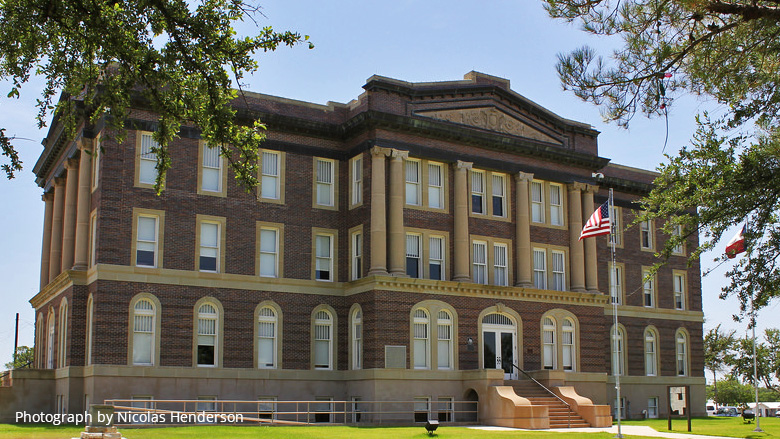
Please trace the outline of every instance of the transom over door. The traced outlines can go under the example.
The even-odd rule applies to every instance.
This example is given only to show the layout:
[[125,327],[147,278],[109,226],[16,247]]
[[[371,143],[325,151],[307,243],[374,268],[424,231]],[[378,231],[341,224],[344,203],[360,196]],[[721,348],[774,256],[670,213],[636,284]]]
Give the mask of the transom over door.
[[515,323],[508,317],[501,314],[494,313],[483,317],[482,324],[483,364],[486,369],[504,369],[504,379],[517,379],[518,375],[517,369],[513,366],[517,364],[517,333]]

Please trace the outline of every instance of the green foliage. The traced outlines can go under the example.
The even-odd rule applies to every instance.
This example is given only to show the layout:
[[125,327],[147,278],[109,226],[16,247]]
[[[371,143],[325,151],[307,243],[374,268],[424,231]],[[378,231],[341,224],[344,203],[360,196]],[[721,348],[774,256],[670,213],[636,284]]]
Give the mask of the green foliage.
[[[291,46],[309,39],[294,32],[276,32],[270,27],[261,28],[257,36],[239,38],[232,26],[237,20],[253,19],[259,8],[237,0],[201,0],[194,2],[179,0],[101,0],[87,1],[5,0],[0,3],[0,77],[12,83],[8,98],[18,97],[20,88],[34,75],[44,76],[46,83],[38,103],[38,126],[43,127],[52,110],[72,133],[82,121],[94,122],[105,115],[108,126],[121,141],[124,124],[131,107],[140,104],[158,115],[158,127],[153,136],[160,146],[157,150],[158,192],[162,190],[166,173],[171,164],[168,146],[183,124],[197,126],[209,144],[220,149],[234,171],[239,182],[248,188],[256,185],[256,162],[259,145],[265,137],[263,125],[257,120],[240,120],[231,104],[246,105],[240,87],[242,77],[257,70],[258,65],[252,56],[257,52],[273,51],[281,45]],[[1,168],[11,177],[22,167],[10,138],[0,129],[1,152],[10,161]],[[235,83],[240,91],[231,88]]]
[[704,364],[706,369],[712,372],[713,377],[712,396],[709,395],[709,385],[708,388],[708,398],[717,400],[718,391],[717,382],[717,373],[725,368],[728,355],[732,352],[735,342],[735,331],[730,331],[725,333],[720,330],[720,324],[706,333],[703,340],[704,352]]
[[670,235],[675,226],[682,225],[685,233],[667,240],[661,254],[667,257],[688,235],[697,234],[703,237],[700,247],[691,252],[691,258],[698,258],[703,251],[713,249],[729,228],[747,221],[750,227],[746,236],[748,251],[727,274],[732,282],[723,289],[723,295],[737,295],[741,302],[741,314],[745,314],[752,299],[758,309],[780,294],[780,276],[777,265],[780,249],[780,91],[776,83],[780,66],[780,11],[775,0],[687,0],[671,1],[545,0],[547,11],[554,17],[581,24],[584,31],[598,35],[613,35],[623,43],[606,59],[587,46],[559,56],[558,69],[563,85],[584,100],[600,105],[605,119],[627,126],[637,112],[649,117],[666,115],[676,96],[685,93],[710,95],[728,111],[721,119],[711,120],[706,114],[697,119],[699,128],[690,145],[660,168],[661,175],[656,181],[656,188],[642,203],[648,213],[637,220],[657,218],[667,221],[662,229]]
[[[780,329],[766,329],[764,336],[765,342],[756,339],[756,369],[759,383],[768,389],[778,391],[777,381],[780,377]],[[726,361],[731,368],[732,375],[737,376],[752,384],[754,380],[753,353],[753,344],[752,337],[746,337],[737,339],[734,351],[728,355]]]
[[752,386],[740,383],[736,378],[730,376],[720,382],[718,388],[718,395],[714,399],[719,405],[744,406],[748,403],[755,401],[754,387]]
[[27,367],[29,367],[32,363],[34,359],[34,349],[30,347],[26,346],[18,346],[16,352],[16,356],[15,361],[12,361],[5,364],[5,368],[9,370],[12,369],[17,369]]

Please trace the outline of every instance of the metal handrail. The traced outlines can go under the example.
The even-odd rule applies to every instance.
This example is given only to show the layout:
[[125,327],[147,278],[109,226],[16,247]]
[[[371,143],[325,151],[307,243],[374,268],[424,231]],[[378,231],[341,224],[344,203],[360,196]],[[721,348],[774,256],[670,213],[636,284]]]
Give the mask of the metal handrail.
[[557,395],[544,385],[514,363],[510,363],[515,368],[522,373],[527,377],[545,390],[557,399],[566,406],[568,411],[568,415],[567,424],[568,428],[571,428],[571,416],[572,412],[571,405]]

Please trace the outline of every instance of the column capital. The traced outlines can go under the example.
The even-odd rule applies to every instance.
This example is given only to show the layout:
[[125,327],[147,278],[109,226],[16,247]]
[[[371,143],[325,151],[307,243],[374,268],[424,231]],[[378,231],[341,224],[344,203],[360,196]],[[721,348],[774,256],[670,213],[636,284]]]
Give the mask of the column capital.
[[53,201],[54,197],[54,196],[53,192],[49,191],[42,194],[42,198],[41,196],[42,201],[47,202]]
[[77,170],[78,170],[79,160],[80,159],[74,158],[70,158],[66,160],[64,165],[65,169],[72,170],[70,169]]
[[377,146],[374,146],[369,150],[371,155],[374,156],[389,156],[391,150],[388,148],[381,147]]
[[514,175],[516,176],[515,177],[517,182],[525,181],[529,182],[533,180],[535,174],[531,173],[526,173],[521,171]]
[[390,155],[393,160],[404,160],[408,159],[409,153],[409,151],[405,151],[392,148],[391,151]]
[[54,185],[57,186],[64,186],[66,182],[66,178],[63,176],[59,177],[55,177],[54,180]]
[[455,166],[456,170],[471,170],[473,165],[473,163],[471,162],[467,162],[459,160],[455,163]]
[[597,193],[600,187],[598,185],[594,185],[585,183],[583,183],[585,187],[584,186],[583,192],[587,193],[591,193],[593,194]]
[[78,143],[78,149],[82,151],[86,151],[91,152],[94,141],[93,139],[81,137],[80,141]]
[[570,192],[575,191],[579,191],[581,192],[585,190],[587,186],[587,184],[580,182],[572,182],[574,183],[570,183],[567,185],[569,193]]

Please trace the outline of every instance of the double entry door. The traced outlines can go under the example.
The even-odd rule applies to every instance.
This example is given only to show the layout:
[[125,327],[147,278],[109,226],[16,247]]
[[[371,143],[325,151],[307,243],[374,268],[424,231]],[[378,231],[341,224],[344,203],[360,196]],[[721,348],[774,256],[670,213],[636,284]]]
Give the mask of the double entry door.
[[504,370],[504,379],[513,380],[518,378],[518,370],[512,365],[517,363],[517,344],[516,327],[509,325],[483,324],[482,336],[483,354],[483,364],[486,369],[494,368]]

